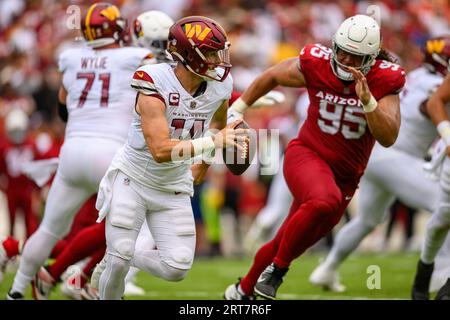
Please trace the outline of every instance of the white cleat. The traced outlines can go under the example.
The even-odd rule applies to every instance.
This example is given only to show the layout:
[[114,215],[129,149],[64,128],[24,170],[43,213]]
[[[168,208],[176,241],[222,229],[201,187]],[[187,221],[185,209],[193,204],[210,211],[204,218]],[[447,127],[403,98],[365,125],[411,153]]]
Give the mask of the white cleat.
[[130,281],[131,282],[126,282],[125,286],[124,295],[127,296],[144,296],[146,292],[145,291],[144,289],[138,286],[134,283]]
[[60,287],[60,290],[63,295],[70,298],[70,299],[77,300],[82,300],[81,293],[81,289],[76,286],[70,283],[70,277],[69,279],[63,282]]
[[309,279],[310,283],[316,286],[321,287],[325,290],[341,293],[346,291],[346,287],[340,283],[339,278],[338,272],[334,270],[327,268],[321,263],[311,274]]
[[82,300],[99,300],[100,298],[98,290],[93,288],[92,287],[89,283],[86,283],[84,287],[82,288],[81,292],[81,296]]
[[37,273],[32,283],[32,294],[35,300],[48,300],[50,294],[56,283],[55,281],[45,267],[41,267]]
[[96,266],[91,276],[90,285],[91,288],[98,290],[99,288],[99,284],[101,275],[106,268],[107,263],[106,260],[106,254],[102,259]]
[[227,287],[224,293],[224,296],[223,296],[225,300],[255,300],[255,296],[248,296],[239,292],[238,288],[239,282],[238,283],[232,284]]

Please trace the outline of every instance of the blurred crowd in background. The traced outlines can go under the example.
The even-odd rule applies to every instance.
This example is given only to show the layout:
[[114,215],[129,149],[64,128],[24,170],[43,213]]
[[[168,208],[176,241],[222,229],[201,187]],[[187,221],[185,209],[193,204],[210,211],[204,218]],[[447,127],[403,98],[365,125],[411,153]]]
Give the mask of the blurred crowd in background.
[[[416,68],[422,61],[421,47],[429,37],[450,33],[450,5],[448,0],[407,0],[361,1],[343,0],[333,1],[263,0],[109,0],[119,7],[130,24],[137,15],[147,10],[162,10],[175,20],[186,15],[204,15],[219,21],[227,32],[231,43],[232,74],[236,91],[243,91],[255,77],[269,66],[286,58],[297,56],[303,45],[316,41],[330,47],[332,37],[339,24],[347,17],[358,13],[371,14],[375,9],[379,12],[384,48],[393,54],[407,71]],[[4,119],[11,110],[21,109],[28,115],[27,133],[37,155],[6,160],[2,154],[2,162],[13,161],[17,168],[23,162],[49,152],[56,154],[63,141],[64,123],[57,117],[57,95],[60,82],[60,76],[57,69],[57,58],[60,52],[80,38],[79,30],[69,28],[68,20],[73,12],[67,9],[72,5],[79,6],[82,13],[94,1],[46,0],[0,0],[0,140],[4,146],[10,138],[7,134]],[[198,255],[243,255],[245,234],[257,214],[265,205],[273,176],[261,175],[261,166],[254,165],[242,176],[233,176],[222,166],[214,166],[210,171],[205,183],[197,188],[193,203],[198,229]],[[283,147],[295,135],[305,107],[301,102],[304,92],[299,89],[282,89],[287,98],[283,104],[276,107],[252,110],[246,114],[246,119],[253,128],[279,129]],[[46,192],[34,185],[19,179],[20,190],[30,190],[32,202],[30,206],[17,211],[25,213],[27,224],[26,234],[30,235],[41,216]],[[411,239],[413,231],[412,217],[415,213],[399,205],[392,216],[404,217],[406,239]],[[0,232],[9,233],[15,229],[7,221],[12,221],[15,215],[11,214],[0,215]],[[0,191],[8,192],[8,174],[6,165],[1,165]],[[282,148],[273,157],[278,159],[282,152]]]

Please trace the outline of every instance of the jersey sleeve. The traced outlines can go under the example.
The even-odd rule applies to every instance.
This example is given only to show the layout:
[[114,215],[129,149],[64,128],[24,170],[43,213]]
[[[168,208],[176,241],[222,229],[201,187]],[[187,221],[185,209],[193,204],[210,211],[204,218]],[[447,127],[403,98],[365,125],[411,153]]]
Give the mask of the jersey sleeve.
[[131,81],[131,87],[139,93],[147,96],[151,96],[155,97],[159,99],[165,103],[165,101],[161,94],[159,93],[154,81],[147,70],[146,70],[145,66],[140,66],[135,72]]
[[323,68],[323,62],[329,63],[331,56],[332,51],[328,48],[319,44],[306,44],[302,49],[299,56],[298,65],[299,70],[301,71],[306,81],[309,85],[313,85],[316,81],[317,76],[316,75],[317,72],[321,72]]
[[372,93],[376,100],[378,100],[388,95],[393,94],[399,94],[405,84],[406,80],[406,74],[404,69],[398,65],[388,62],[383,62],[380,66],[381,71],[373,87],[370,88]]

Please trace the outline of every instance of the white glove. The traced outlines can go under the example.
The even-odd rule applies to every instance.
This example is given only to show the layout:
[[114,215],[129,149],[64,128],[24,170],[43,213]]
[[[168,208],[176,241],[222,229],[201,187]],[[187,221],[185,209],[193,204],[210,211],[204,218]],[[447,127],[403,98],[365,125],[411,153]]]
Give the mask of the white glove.
[[227,111],[227,125],[235,121],[243,118],[243,113],[233,108],[233,105],[229,107]]
[[282,92],[273,90],[256,100],[250,107],[255,108],[263,106],[270,106],[276,104],[282,103],[284,102],[286,98],[284,94]]

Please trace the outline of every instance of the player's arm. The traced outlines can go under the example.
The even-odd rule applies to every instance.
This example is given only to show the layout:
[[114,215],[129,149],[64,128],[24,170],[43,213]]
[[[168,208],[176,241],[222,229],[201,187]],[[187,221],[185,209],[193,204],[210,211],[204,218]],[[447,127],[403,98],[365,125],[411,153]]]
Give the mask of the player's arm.
[[[211,129],[222,130],[226,125],[227,118],[228,100],[225,100],[222,104],[218,109],[214,115],[211,122],[210,127]],[[192,174],[194,179],[194,184],[200,184],[203,180],[210,165],[203,161],[200,163],[191,165]]]
[[68,118],[68,112],[66,103],[67,93],[67,92],[63,85],[61,85],[58,92],[58,114],[61,119],[63,122],[67,122]]
[[445,105],[450,101],[450,75],[447,75],[444,81],[441,85],[431,96],[428,101],[427,106],[427,110],[433,122],[437,127],[438,132],[447,145],[447,153],[450,157],[450,124],[449,117],[446,111]]
[[203,154],[205,152],[211,152],[213,149],[228,146],[235,146],[240,149],[243,148],[237,143],[249,140],[246,136],[248,130],[242,129],[233,130],[231,128],[240,122],[233,123],[213,136],[200,138],[191,140],[183,140],[171,139],[168,124],[165,115],[165,104],[158,98],[154,96],[139,94],[136,107],[141,117],[141,124],[144,137],[147,145],[155,161],[159,163],[171,161],[188,159],[195,156]]
[[248,88],[244,92],[233,104],[230,108],[229,116],[233,113],[237,114],[236,118],[242,117],[242,115],[246,109],[257,101],[261,97],[265,95],[279,85],[289,87],[302,87],[306,86],[306,82],[305,78],[300,70],[299,62],[299,58],[289,58],[269,68],[256,78]]
[[350,68],[356,82],[356,92],[363,106],[370,131],[373,136],[379,143],[385,147],[388,147],[394,144],[398,135],[400,127],[400,100],[398,94],[389,94],[377,101],[375,99],[371,93],[365,77],[360,71]]

